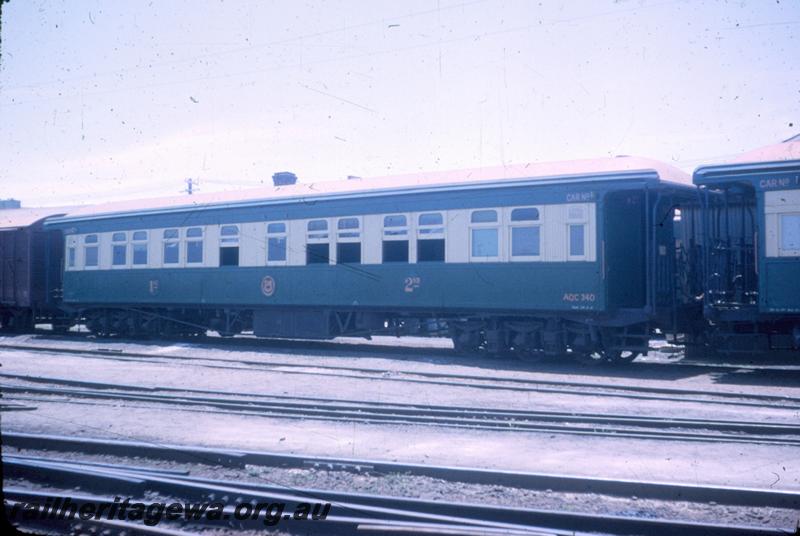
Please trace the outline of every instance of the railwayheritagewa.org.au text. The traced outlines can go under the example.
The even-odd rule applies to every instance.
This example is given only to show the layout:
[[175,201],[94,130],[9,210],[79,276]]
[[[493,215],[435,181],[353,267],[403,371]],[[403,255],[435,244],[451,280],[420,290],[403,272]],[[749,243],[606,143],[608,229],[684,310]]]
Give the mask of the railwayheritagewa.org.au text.
[[5,507],[11,521],[101,520],[140,521],[149,526],[154,526],[163,521],[222,521],[226,520],[251,521],[261,520],[265,526],[274,526],[283,520],[290,521],[318,521],[326,519],[331,507],[331,503],[292,503],[292,508],[287,509],[286,503],[276,502],[245,502],[233,504],[218,502],[141,502],[128,498],[124,499],[117,497],[111,502],[95,502],[84,500],[75,500],[69,497],[57,497],[39,501],[6,501]]

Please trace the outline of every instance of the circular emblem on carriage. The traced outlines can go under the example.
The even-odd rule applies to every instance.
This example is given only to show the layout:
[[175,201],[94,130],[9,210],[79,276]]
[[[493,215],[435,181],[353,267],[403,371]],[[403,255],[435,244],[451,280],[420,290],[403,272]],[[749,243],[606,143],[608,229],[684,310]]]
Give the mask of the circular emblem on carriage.
[[261,282],[261,290],[264,295],[268,297],[272,296],[275,292],[276,286],[275,280],[270,276],[265,276]]

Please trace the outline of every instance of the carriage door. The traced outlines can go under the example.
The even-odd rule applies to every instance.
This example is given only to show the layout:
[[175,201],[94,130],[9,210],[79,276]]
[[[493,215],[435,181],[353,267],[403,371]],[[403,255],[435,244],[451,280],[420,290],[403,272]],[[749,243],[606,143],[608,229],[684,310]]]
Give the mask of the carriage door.
[[609,308],[643,308],[646,303],[645,210],[644,192],[640,191],[619,191],[606,194],[605,202],[604,233],[602,251],[607,289],[607,300]]

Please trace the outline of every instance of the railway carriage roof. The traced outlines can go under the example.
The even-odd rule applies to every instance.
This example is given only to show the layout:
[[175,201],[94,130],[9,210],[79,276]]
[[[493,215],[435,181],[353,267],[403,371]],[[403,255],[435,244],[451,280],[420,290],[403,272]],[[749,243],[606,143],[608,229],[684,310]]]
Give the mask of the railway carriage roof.
[[252,189],[108,203],[79,208],[70,212],[65,217],[49,220],[56,223],[111,217],[216,208],[231,205],[301,201],[306,201],[310,198],[337,198],[409,193],[418,193],[423,191],[468,189],[483,185],[500,186],[531,182],[550,184],[577,182],[591,180],[617,180],[634,178],[641,175],[690,186],[691,178],[679,169],[659,161],[636,157],[623,157],[512,165],[461,170],[419,173],[372,178],[357,178],[341,181],[324,181],[281,186],[269,186]]
[[800,169],[800,134],[780,143],[758,148],[741,154],[727,162],[723,163],[698,167],[694,174],[694,184],[705,184],[728,180],[728,176],[775,170],[777,171],[796,168]]
[[45,207],[41,208],[22,208],[6,209],[0,210],[0,231],[10,230],[24,228],[33,225],[39,221],[51,216],[62,216],[72,210],[74,210],[74,207],[65,208],[65,207]]

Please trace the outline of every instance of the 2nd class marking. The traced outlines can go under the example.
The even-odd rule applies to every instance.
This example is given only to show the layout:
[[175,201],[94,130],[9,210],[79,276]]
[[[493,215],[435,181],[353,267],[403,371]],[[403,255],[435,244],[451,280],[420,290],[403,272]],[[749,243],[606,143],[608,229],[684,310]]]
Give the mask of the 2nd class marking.
[[421,277],[414,276],[412,277],[406,277],[404,281],[404,292],[409,293],[413,292],[420,287],[421,283]]

